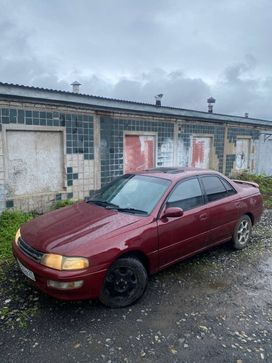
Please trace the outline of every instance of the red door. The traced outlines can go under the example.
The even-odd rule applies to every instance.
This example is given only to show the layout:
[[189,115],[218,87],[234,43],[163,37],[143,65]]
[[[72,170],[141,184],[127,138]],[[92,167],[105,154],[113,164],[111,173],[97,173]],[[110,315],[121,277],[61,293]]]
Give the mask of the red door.
[[124,162],[125,166],[125,173],[153,168],[155,165],[155,136],[137,135],[125,135],[125,158]]
[[191,166],[195,167],[204,168],[209,168],[210,160],[211,139],[210,137],[193,137],[192,142]]

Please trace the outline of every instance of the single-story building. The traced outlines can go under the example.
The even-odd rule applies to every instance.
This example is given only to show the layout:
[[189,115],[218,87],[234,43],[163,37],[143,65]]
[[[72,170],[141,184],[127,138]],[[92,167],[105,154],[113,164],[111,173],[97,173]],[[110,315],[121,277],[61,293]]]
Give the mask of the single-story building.
[[231,175],[242,170],[258,173],[272,174],[271,158],[272,152],[272,121],[189,110],[185,109],[161,106],[160,104],[147,104],[54,90],[0,83],[0,211],[9,208],[40,212],[48,209],[53,201],[64,199],[82,199],[115,177],[127,172],[162,166],[194,166],[215,169],[227,175]]

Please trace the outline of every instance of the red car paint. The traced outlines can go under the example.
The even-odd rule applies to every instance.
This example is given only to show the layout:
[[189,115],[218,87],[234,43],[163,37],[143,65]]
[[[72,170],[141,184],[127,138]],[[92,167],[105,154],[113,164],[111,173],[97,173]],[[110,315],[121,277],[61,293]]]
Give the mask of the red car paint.
[[[36,280],[35,285],[41,290],[54,297],[65,300],[92,299],[99,297],[105,275],[107,271],[114,261],[124,254],[129,253],[138,253],[146,260],[149,275],[196,253],[231,239],[236,223],[243,214],[249,214],[254,224],[259,220],[263,209],[261,196],[258,188],[253,185],[236,183],[216,172],[201,169],[185,168],[183,172],[172,174],[158,171],[137,173],[143,175],[167,179],[171,182],[168,188],[151,213],[147,216],[131,214],[106,209],[103,207],[83,202],[48,213],[25,224],[21,227],[21,236],[30,246],[43,253],[53,253],[68,256],[77,256],[86,257],[89,261],[89,267],[79,271],[58,271],[44,266],[34,261],[23,253],[14,241],[13,246],[14,255],[23,265],[34,273]],[[228,181],[236,191],[236,194],[228,196],[222,199],[210,202],[184,212],[182,216],[175,218],[163,217],[165,206],[165,200],[177,183],[192,176],[218,175]],[[69,281],[84,280],[82,288],[67,290],[59,290],[47,286],[47,280],[67,282]]]

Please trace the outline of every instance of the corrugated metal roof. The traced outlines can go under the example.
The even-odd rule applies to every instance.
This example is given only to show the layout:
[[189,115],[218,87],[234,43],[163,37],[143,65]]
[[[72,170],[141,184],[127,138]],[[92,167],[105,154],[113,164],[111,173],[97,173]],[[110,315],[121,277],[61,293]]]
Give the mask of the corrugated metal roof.
[[270,126],[272,127],[272,121],[268,120],[221,114],[211,113],[200,111],[164,106],[156,106],[155,104],[143,103],[131,101],[90,95],[50,89],[13,84],[4,83],[0,82],[0,98],[22,98],[36,100],[45,100],[49,102],[57,102],[75,104],[88,106],[97,109],[101,109],[115,111],[149,114],[167,117],[192,119],[218,122],[228,122],[257,125]]

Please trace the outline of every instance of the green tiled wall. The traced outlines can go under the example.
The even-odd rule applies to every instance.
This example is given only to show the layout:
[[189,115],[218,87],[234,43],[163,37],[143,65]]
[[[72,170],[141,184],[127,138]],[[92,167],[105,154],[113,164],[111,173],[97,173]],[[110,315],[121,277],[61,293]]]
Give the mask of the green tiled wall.
[[84,159],[93,160],[94,158],[93,123],[93,116],[79,113],[70,113],[52,112],[11,108],[0,108],[0,124],[21,124],[39,126],[61,126],[66,127],[66,139],[67,143],[66,148],[67,154],[84,154]]
[[179,139],[182,141],[188,152],[191,146],[191,137],[193,134],[202,135],[209,135],[213,136],[213,140],[215,149],[219,162],[219,171],[222,172],[223,170],[224,147],[224,140],[225,130],[224,126],[214,125],[196,124],[192,124],[191,125],[189,121],[188,124],[183,125],[180,131],[179,135]]
[[[129,119],[130,120],[122,119],[114,119],[110,117],[102,117],[100,122],[101,144],[101,181],[102,185],[110,181],[112,178],[123,174],[123,137],[124,131],[149,132],[158,133],[158,150],[166,139],[174,139],[174,124],[167,122],[137,120]],[[162,165],[163,161],[161,156],[158,152],[157,159],[157,166]]]
[[[229,142],[232,143],[236,144],[237,137],[242,136],[247,136],[251,138],[252,140],[256,140],[258,139],[260,135],[260,131],[252,128],[246,128],[230,127],[228,128],[227,137]],[[226,175],[230,175],[231,172],[234,166],[235,158],[236,160],[236,155],[234,154],[229,154],[231,155],[226,155]]]

